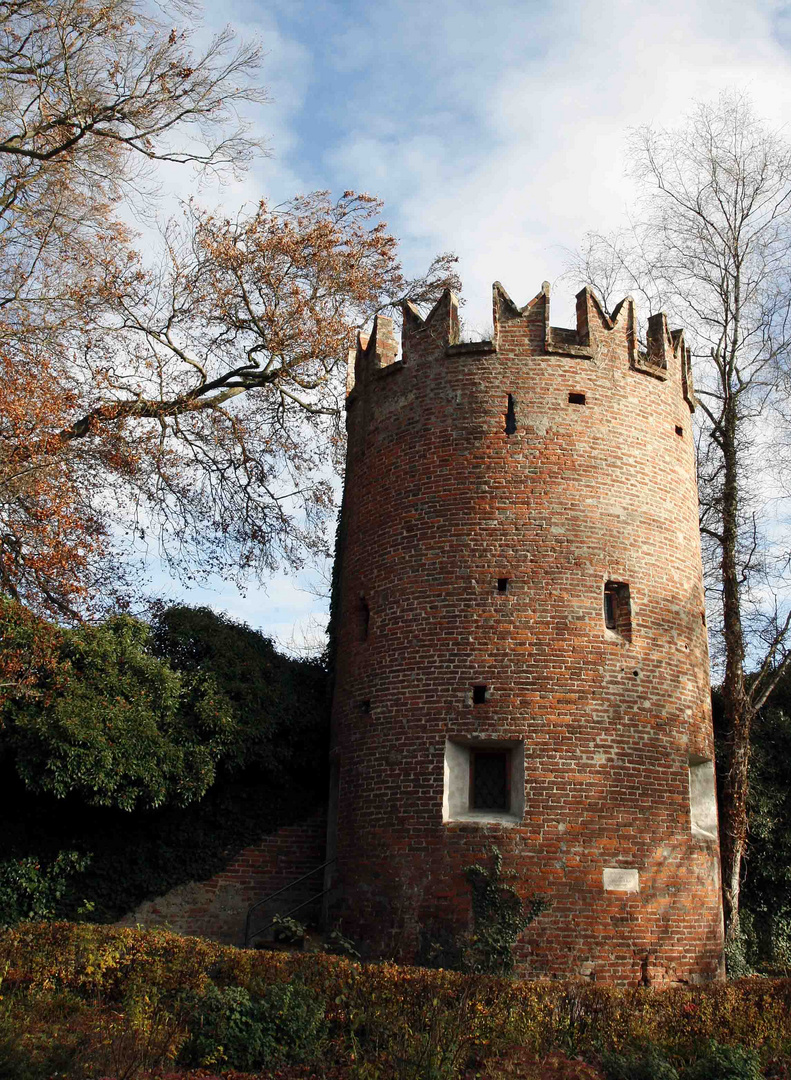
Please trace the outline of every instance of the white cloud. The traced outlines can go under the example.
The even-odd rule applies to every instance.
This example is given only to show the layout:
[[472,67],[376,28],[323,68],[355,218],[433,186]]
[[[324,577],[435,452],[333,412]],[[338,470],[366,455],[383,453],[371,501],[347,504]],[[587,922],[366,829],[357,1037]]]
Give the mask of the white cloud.
[[[369,21],[355,31],[358,54],[368,60],[363,43],[375,40],[384,20],[398,29],[388,38],[386,74],[401,73],[389,94],[379,75],[361,108],[359,124],[328,154],[328,167],[342,182],[376,190],[386,198],[408,256],[418,264],[430,251],[451,248],[460,253],[470,321],[487,322],[491,281],[500,278],[519,303],[531,298],[544,278],[554,279],[563,268],[562,246],[576,246],[587,229],[608,229],[621,222],[631,190],[625,176],[624,137],[629,126],[678,123],[694,99],[709,99],[730,86],[748,89],[759,112],[778,125],[786,121],[791,88],[791,64],[783,43],[791,40],[791,19],[776,5],[699,0],[639,4],[607,0],[594,4],[571,0],[532,11],[526,5],[447,3],[419,49],[412,0],[381,4]],[[407,82],[424,101],[424,113],[417,118],[398,112]],[[570,317],[569,296],[553,316]]]
[[[386,198],[386,217],[400,238],[407,270],[418,271],[436,251],[452,249],[460,254],[469,324],[482,327],[490,322],[490,282],[499,278],[520,304],[563,270],[563,247],[576,247],[587,229],[610,229],[622,222],[631,191],[625,172],[624,142],[627,129],[645,124],[680,124],[694,99],[713,99],[723,88],[747,89],[759,113],[779,127],[788,123],[791,94],[791,9],[769,0],[672,0],[647,2],[558,0],[549,4],[528,0],[441,0],[429,5],[420,0],[274,0],[265,6],[253,0],[231,0],[220,12],[244,34],[259,33],[268,51],[264,77],[275,101],[252,115],[259,131],[270,140],[275,157],[259,162],[246,179],[217,195],[230,206],[265,195],[278,199],[315,187],[367,190]],[[273,580],[267,596],[251,592],[245,601],[230,592],[199,597],[288,641],[291,622],[310,619],[311,596],[295,592],[291,578]],[[570,288],[556,292],[552,321],[567,325],[573,320]],[[187,194],[182,178],[175,190]]]

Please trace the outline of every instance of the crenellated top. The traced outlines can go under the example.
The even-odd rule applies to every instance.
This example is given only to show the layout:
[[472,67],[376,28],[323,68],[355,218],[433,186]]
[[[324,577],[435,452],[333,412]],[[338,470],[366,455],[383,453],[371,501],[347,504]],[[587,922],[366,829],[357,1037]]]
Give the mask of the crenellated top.
[[395,338],[394,319],[376,314],[370,335],[365,335],[358,331],[356,338],[356,347],[349,350],[347,372],[347,396],[356,387],[362,387],[368,382],[371,374],[394,365],[398,352],[398,346]]
[[355,388],[362,388],[379,375],[400,370],[404,365],[443,355],[449,357],[497,352],[504,346],[504,336],[518,323],[529,332],[536,355],[559,355],[597,361],[603,349],[613,345],[622,348],[633,370],[662,381],[668,379],[673,361],[679,361],[683,396],[692,411],[695,406],[689,351],[682,330],[670,331],[664,313],[649,316],[645,351],[639,347],[635,306],[633,297],[627,296],[608,314],[593,291],[586,286],[576,296],[576,329],[553,327],[550,322],[550,283],[544,282],[539,293],[523,307],[518,307],[498,281],[493,286],[493,340],[463,343],[459,341],[458,299],[447,288],[425,318],[410,300],[403,304],[401,360],[397,360],[398,351],[392,318],[375,316],[370,336],[358,332],[355,349],[350,349],[347,376],[347,396]]

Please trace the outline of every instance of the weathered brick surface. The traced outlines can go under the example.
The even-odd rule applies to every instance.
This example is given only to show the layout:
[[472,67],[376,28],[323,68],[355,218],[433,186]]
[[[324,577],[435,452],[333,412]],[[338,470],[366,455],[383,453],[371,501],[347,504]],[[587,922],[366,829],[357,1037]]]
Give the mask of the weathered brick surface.
[[[468,926],[469,896],[462,869],[496,843],[525,895],[545,894],[553,905],[527,931],[519,948],[520,971],[537,975],[583,975],[615,982],[705,980],[720,973],[722,940],[718,846],[691,831],[688,761],[714,758],[691,416],[692,391],[683,336],[669,334],[663,316],[650,320],[648,357],[638,354],[631,300],[609,322],[587,291],[578,296],[577,331],[550,328],[548,286],[522,311],[496,286],[494,344],[457,345],[455,302],[447,293],[426,321],[407,311],[399,361],[389,320],[380,319],[367,348],[358,347],[348,410],[348,448],[337,682],[333,714],[333,758],[339,771],[336,880],[344,931],[366,942],[371,954],[414,956],[420,926]],[[445,738],[524,739],[526,812],[520,824],[442,821]],[[631,642],[605,628],[601,597],[607,580],[629,583],[632,613]],[[640,894],[603,891],[604,867],[639,870]],[[485,704],[472,705],[471,686],[482,682],[491,689]],[[508,394],[515,398],[516,432],[505,434]],[[510,578],[508,593],[497,592],[497,578]],[[569,403],[569,393],[585,394],[585,405]]]
[[[161,897],[145,902],[120,921],[119,925],[166,926],[179,933],[205,937],[226,944],[243,945],[246,914],[249,906],[267,895],[288,885],[324,862],[326,830],[326,813],[322,811],[304,822],[282,828],[258,843],[239,852],[222,872],[207,880],[179,886]],[[322,879],[320,873],[308,882],[308,894],[321,891]],[[289,892],[286,897],[296,905],[301,897]]]

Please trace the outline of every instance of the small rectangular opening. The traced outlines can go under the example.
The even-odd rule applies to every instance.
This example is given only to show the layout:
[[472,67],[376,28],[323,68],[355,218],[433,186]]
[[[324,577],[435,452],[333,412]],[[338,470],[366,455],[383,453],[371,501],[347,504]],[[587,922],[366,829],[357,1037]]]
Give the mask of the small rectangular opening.
[[509,749],[497,750],[483,750],[471,749],[470,754],[470,810],[486,810],[506,812],[510,810],[511,753]]
[[616,608],[617,602],[615,594],[612,590],[605,589],[604,596],[604,610],[605,626],[611,629],[615,629],[617,625]]
[[364,641],[367,640],[370,626],[370,607],[365,597],[360,597],[359,618],[360,640]]
[[683,437],[683,432],[684,434],[683,427],[680,425],[676,425],[675,428],[675,432],[678,436]]
[[712,760],[692,755],[688,758],[689,778],[691,833],[709,839],[716,839],[718,831],[717,822],[717,806],[714,764]]
[[368,698],[359,702],[360,712],[366,714],[370,714],[371,710],[371,702]]
[[604,622],[606,628],[619,635],[628,641],[632,641],[632,623],[630,589],[627,582],[607,581],[604,586],[603,603]]
[[473,704],[485,704],[488,686],[484,684],[478,684],[473,686],[472,691],[472,698]]
[[524,815],[525,775],[523,740],[483,740],[449,737],[445,743],[442,822],[464,821],[517,823]]
[[515,402],[513,395],[509,393],[507,397],[507,408],[505,420],[505,431],[506,435],[510,435],[516,432],[516,425]]
[[586,396],[584,393],[572,392],[568,394],[568,402],[572,404],[581,405],[586,405]]
[[502,577],[497,579],[497,592],[503,594],[508,592],[509,579],[506,577]]

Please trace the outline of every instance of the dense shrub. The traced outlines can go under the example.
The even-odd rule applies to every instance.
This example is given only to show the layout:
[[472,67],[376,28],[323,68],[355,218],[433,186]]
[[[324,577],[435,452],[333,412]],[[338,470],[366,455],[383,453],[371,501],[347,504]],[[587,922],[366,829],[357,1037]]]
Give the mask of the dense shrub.
[[[752,979],[703,987],[621,990],[597,984],[522,983],[493,977],[379,964],[364,965],[336,956],[245,951],[166,933],[58,923],[25,925],[0,934],[0,970],[7,965],[3,1007],[17,1010],[17,1035],[11,1033],[12,1051],[19,1041],[19,1031],[47,1031],[62,1044],[99,1060],[95,1036],[100,1017],[111,1024],[117,1059],[159,1061],[174,1067],[178,1057],[212,1067],[261,1068],[274,1043],[280,1044],[283,1063],[301,1060],[316,1073],[350,1068],[357,1077],[402,1078],[480,1076],[534,1078],[605,1075],[611,1080],[674,1080],[724,1080],[753,1080],[760,1076],[782,1077],[791,1062],[791,980]],[[78,1004],[44,1018],[33,1012],[48,995],[65,995]],[[91,1075],[68,1066],[59,1070],[62,1075]],[[45,1038],[33,1056],[43,1061]],[[101,1075],[119,1075],[108,1068]]]
[[706,1045],[699,1057],[684,1069],[681,1074],[681,1080],[761,1080],[763,1074],[760,1063],[760,1056],[756,1051],[740,1046],[721,1045],[715,1040],[711,1040]]
[[623,1054],[609,1053],[604,1054],[602,1065],[606,1080],[679,1080],[678,1071],[657,1049],[651,1048],[646,1050]]
[[221,870],[235,852],[283,826],[305,819],[326,799],[327,735],[326,680],[321,664],[282,657],[263,634],[204,609],[179,607],[158,610],[152,629],[126,617],[70,632],[22,613],[19,606],[0,600],[0,667],[11,688],[0,703],[0,815],[5,823],[0,843],[0,864],[51,865],[62,851],[90,857],[88,872],[74,873],[47,910],[30,906],[24,890],[12,901],[25,917],[76,918],[87,900],[97,921],[116,920],[145,900],[189,881],[206,879]]
[[52,918],[56,912],[57,906],[69,887],[69,879],[87,866],[89,859],[74,851],[59,852],[49,865],[44,865],[35,857],[8,860],[0,863],[0,927],[10,927],[23,920]]
[[[59,630],[55,659],[24,692],[4,702],[1,750],[12,756],[17,772],[30,791],[63,797],[74,792],[87,803],[130,810],[138,806],[185,805],[203,796],[214,781],[217,762],[234,740],[236,722],[232,710],[209,672],[182,674],[151,652],[151,629],[133,618],[118,616],[101,625]],[[17,624],[1,618],[9,608],[0,604],[1,650],[13,647],[6,634]]]
[[315,1059],[319,1054],[327,1032],[324,1001],[299,982],[268,986],[264,996],[257,996],[238,986],[219,988],[212,984],[202,995],[194,999],[189,1010],[189,1038],[181,1050],[180,1058],[186,1065],[203,1066],[219,1065],[247,1070],[271,1067],[285,1062],[298,1063]]
[[161,895],[183,882],[207,879],[224,868],[232,854],[283,826],[306,819],[324,800],[324,790],[306,787],[286,777],[281,785],[266,782],[256,770],[229,776],[222,773],[203,799],[187,807],[166,807],[129,813],[112,807],[89,807],[75,795],[62,799],[28,793],[9,760],[0,761],[0,817],[5,822],[0,843],[0,858],[16,861],[34,854],[41,863],[52,863],[59,851],[71,849],[91,857],[86,870],[69,878],[66,890],[55,905],[56,918],[76,918],[85,900],[93,904],[93,921],[115,921],[146,898]]
[[328,737],[328,697],[326,671],[321,661],[295,659],[279,653],[266,635],[211,609],[178,605],[154,610],[152,622],[154,652],[185,677],[210,676],[230,708],[234,719],[234,737],[223,754],[222,768],[231,772],[255,767],[268,779],[298,774],[304,783],[323,785],[327,767]]

